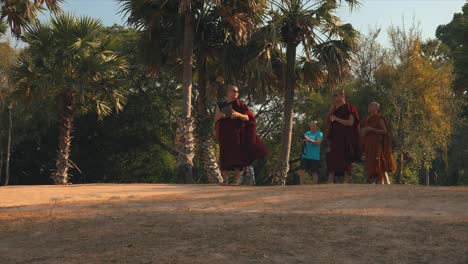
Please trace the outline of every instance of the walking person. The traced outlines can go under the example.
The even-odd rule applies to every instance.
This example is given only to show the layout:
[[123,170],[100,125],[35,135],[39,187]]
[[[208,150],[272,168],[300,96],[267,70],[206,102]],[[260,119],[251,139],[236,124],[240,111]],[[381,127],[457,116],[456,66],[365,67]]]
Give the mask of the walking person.
[[221,172],[223,179],[223,184],[229,184],[228,171],[234,171],[235,175],[233,185],[240,185],[240,177],[241,171],[255,160],[262,159],[267,155],[267,149],[264,143],[257,134],[256,129],[256,120],[255,116],[249,109],[246,104],[239,99],[239,88],[233,85],[228,88],[227,93],[227,101],[219,103],[216,107],[215,119],[216,121],[215,128],[215,135],[218,140],[220,149],[220,162]]

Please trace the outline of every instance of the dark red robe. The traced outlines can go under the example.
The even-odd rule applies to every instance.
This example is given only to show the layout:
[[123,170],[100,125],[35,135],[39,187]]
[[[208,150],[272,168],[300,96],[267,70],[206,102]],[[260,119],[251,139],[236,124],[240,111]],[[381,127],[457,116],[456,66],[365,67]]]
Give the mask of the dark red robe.
[[[233,110],[249,116],[249,121],[243,121],[239,119],[232,119],[228,118],[219,120],[218,126],[220,153],[220,164],[221,170],[232,170],[238,168],[240,169],[250,165],[254,160],[263,159],[268,153],[266,146],[257,134],[256,129],[256,120],[255,116],[242,101],[238,100],[231,103]],[[217,105],[221,108],[228,103]]]
[[348,120],[351,114],[354,116],[354,124],[351,126],[346,126],[335,121],[331,123],[331,125],[328,136],[328,143],[330,150],[327,155],[327,167],[329,172],[334,172],[340,174],[346,172],[351,173],[353,162],[358,162],[360,159],[359,137],[360,131],[359,115],[356,107],[349,103],[347,103],[338,108],[333,112],[329,114],[328,119],[332,114],[341,119]]

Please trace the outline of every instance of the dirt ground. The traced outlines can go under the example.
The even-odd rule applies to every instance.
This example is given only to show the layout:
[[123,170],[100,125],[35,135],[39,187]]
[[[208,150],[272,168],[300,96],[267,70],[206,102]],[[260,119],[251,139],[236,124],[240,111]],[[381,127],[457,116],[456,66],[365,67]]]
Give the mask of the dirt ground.
[[0,187],[0,263],[261,263],[468,263],[468,188],[422,187],[418,186],[334,185],[271,187],[226,187],[203,185],[106,185],[41,186]]

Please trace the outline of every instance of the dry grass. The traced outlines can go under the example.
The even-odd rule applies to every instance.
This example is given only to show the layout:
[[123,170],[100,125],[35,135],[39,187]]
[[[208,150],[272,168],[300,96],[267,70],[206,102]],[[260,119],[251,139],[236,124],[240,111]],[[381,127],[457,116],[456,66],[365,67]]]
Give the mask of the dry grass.
[[96,185],[13,187],[0,188],[0,263],[445,263],[468,263],[468,188],[430,188],[413,186],[335,185],[272,187],[224,187],[201,185],[139,185]]

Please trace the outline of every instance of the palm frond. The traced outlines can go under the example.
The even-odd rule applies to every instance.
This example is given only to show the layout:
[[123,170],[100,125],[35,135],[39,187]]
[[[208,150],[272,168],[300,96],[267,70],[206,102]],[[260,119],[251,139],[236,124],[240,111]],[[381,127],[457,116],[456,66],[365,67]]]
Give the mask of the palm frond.
[[3,1],[1,8],[1,19],[6,18],[6,22],[10,27],[12,33],[15,37],[19,38],[23,30],[28,24],[32,23],[37,20],[38,13],[45,9],[42,6],[46,5],[47,9],[53,13],[57,13],[61,12],[60,4],[64,1],[62,0],[35,0],[32,2],[29,0],[17,0],[13,1]]
[[110,35],[104,33],[102,23],[98,20],[87,17],[77,17],[71,14],[58,14],[48,23],[37,22],[27,26],[23,38],[28,47],[13,69],[13,77],[20,92],[26,98],[39,94],[60,98],[58,95],[66,93],[65,91],[72,91],[78,95],[80,106],[84,109],[91,109],[87,106],[93,101],[96,105],[96,110],[100,118],[111,113],[113,105],[116,111],[121,111],[126,102],[125,98],[127,85],[126,74],[129,69],[127,61],[115,51],[116,46],[115,42]]

